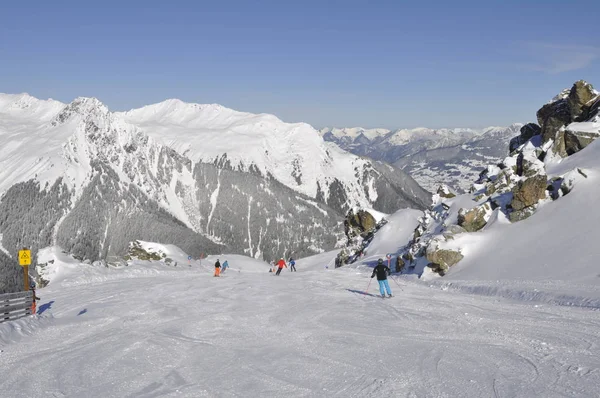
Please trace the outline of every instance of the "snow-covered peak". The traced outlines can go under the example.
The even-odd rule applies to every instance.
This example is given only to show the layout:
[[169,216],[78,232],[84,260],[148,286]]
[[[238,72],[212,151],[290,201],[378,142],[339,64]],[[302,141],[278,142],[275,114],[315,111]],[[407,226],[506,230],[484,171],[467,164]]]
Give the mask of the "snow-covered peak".
[[109,114],[109,110],[102,102],[95,98],[79,97],[69,104],[65,106],[55,118],[52,124],[61,124],[76,116],[85,117],[105,117]]
[[208,125],[213,128],[226,128],[233,123],[248,117],[257,116],[252,114],[233,110],[217,104],[205,104],[187,103],[177,99],[169,99],[162,102],[150,105],[137,109],[133,109],[127,112],[119,113],[123,118],[144,124],[154,124],[154,123],[190,126],[204,126]]
[[0,93],[0,114],[11,117],[29,116],[34,115],[38,118],[43,119],[51,118],[63,108],[66,105],[53,99],[43,100],[38,99],[26,93],[16,94],[8,94]]
[[382,128],[367,129],[360,127],[355,127],[351,128],[324,128],[318,131],[321,136],[323,136],[326,134],[330,134],[338,139],[346,137],[353,139],[355,139],[360,136],[363,136],[370,140],[373,140],[379,137],[385,136],[390,133],[390,130]]
[[468,128],[451,128],[433,129],[422,127],[411,129],[401,129],[396,131],[388,140],[389,143],[396,146],[403,145],[416,141],[436,141],[445,145],[450,141],[463,141],[478,133],[476,130]]
[[265,175],[271,175],[277,180],[301,193],[315,197],[319,188],[327,187],[333,176],[349,186],[355,184],[355,167],[364,165],[369,162],[341,150],[334,145],[324,142],[320,134],[311,126],[305,123],[285,123],[273,115],[240,112],[218,105],[189,104],[178,100],[168,100],[163,102],[115,115],[125,121],[140,127],[148,135],[195,161],[212,162],[225,156],[232,166],[244,170],[255,168]]

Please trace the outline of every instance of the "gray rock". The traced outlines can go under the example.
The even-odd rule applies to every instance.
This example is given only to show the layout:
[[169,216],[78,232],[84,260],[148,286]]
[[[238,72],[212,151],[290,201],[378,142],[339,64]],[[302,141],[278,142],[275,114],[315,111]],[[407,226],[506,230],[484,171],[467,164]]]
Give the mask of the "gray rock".
[[600,136],[600,130],[597,132],[586,132],[572,131],[568,129],[564,131],[564,150],[567,156],[569,156],[579,151],[584,148]]
[[517,211],[536,204],[540,200],[546,198],[547,179],[547,175],[538,175],[519,182],[513,189],[513,198],[510,205],[513,210]]
[[537,135],[541,134],[541,128],[538,124],[532,123],[528,123],[520,129],[520,135],[510,140],[509,147],[509,152],[511,153],[515,150],[520,146],[528,141],[533,137]]
[[572,120],[576,120],[580,116],[585,105],[597,96],[592,85],[582,80],[575,83],[571,89],[570,93],[567,99],[568,105]]
[[512,223],[516,222],[521,221],[531,216],[535,211],[534,207],[529,207],[516,211],[514,211],[509,214],[509,218]]
[[460,209],[458,215],[458,225],[464,229],[469,232],[473,232],[477,231],[481,229],[485,226],[487,222],[485,218],[486,213],[491,209],[488,203],[484,203],[484,204],[470,210]]
[[437,247],[433,248],[430,246],[427,250],[426,259],[432,263],[437,264],[441,268],[446,270],[457,263],[465,257],[459,252],[447,249],[438,249]]

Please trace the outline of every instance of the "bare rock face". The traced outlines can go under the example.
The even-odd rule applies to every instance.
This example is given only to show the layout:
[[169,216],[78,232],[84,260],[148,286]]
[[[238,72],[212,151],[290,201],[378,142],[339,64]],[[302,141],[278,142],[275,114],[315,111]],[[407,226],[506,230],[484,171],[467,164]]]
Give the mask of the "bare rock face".
[[456,196],[450,189],[447,185],[443,184],[439,186],[436,192],[440,197],[450,199],[450,198],[454,198]]
[[576,121],[581,115],[586,104],[596,97],[598,97],[592,85],[582,80],[575,82],[572,88],[567,99],[568,106],[572,121]]
[[538,175],[519,182],[513,190],[513,198],[511,204],[512,210],[519,211],[536,204],[546,197],[547,179],[547,175]]
[[579,151],[584,148],[600,136],[600,131],[596,132],[581,132],[577,131],[565,130],[564,133],[564,150],[567,156],[569,156]]
[[439,268],[446,270],[457,263],[465,257],[459,252],[454,250],[444,249],[440,249],[431,244],[426,253],[427,260],[434,264]]
[[485,226],[487,222],[486,217],[491,210],[489,203],[484,203],[484,204],[475,208],[470,210],[460,209],[458,216],[458,225],[468,232],[473,232],[477,231],[481,229]]
[[513,152],[520,146],[525,143],[533,137],[539,135],[542,131],[540,126],[534,123],[529,123],[525,125],[520,129],[520,135],[510,140],[509,147],[509,153]]
[[570,123],[572,120],[567,98],[563,98],[551,103],[545,105],[537,111],[537,116],[538,122],[541,127],[542,140],[544,143],[555,138],[557,132],[564,126]]
[[358,236],[365,232],[373,231],[377,223],[375,219],[368,211],[363,210],[359,210],[355,213],[352,209],[348,213],[344,222],[345,232],[348,237]]
[[[582,80],[574,83],[566,96],[564,92],[557,96],[554,101],[543,106],[537,113],[538,122],[541,128],[542,139],[544,143],[552,139],[557,139],[557,134],[562,127],[566,126],[572,122],[580,120],[582,115],[588,116],[593,105],[593,101],[598,95],[594,90],[592,85]],[[558,141],[563,137],[558,137]]]

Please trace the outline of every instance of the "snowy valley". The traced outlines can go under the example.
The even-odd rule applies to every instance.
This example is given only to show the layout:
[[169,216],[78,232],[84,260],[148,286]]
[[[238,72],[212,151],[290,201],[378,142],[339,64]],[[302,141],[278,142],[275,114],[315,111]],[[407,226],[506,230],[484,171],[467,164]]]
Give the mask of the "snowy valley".
[[477,176],[480,170],[489,164],[498,162],[504,158],[511,139],[518,134],[522,124],[516,123],[506,127],[489,127],[482,129],[459,128],[449,129],[436,129],[422,128],[393,130],[381,129],[346,128],[324,128],[319,131],[326,141],[333,142],[349,152],[390,163],[405,171],[427,190],[434,192],[440,184],[445,184],[455,192],[463,193],[468,191],[470,184]]

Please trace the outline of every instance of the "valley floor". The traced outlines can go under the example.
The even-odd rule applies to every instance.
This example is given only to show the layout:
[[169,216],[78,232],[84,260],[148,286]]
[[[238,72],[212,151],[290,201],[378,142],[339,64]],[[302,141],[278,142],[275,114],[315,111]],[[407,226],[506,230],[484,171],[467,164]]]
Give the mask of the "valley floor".
[[[133,265],[124,269],[76,274],[39,291],[40,315],[0,325],[0,395],[7,397],[421,397],[597,397],[600,384],[600,313],[597,309],[577,308],[473,295],[431,287],[427,283],[399,278],[400,287],[390,280],[395,298],[383,299],[361,293],[369,283],[370,269],[362,268],[323,269],[333,253],[297,262],[297,274],[286,269],[276,278],[264,263],[238,257],[229,260],[231,268],[222,278],[213,278],[211,265],[191,264],[177,267]],[[368,292],[378,295],[375,278]]]

